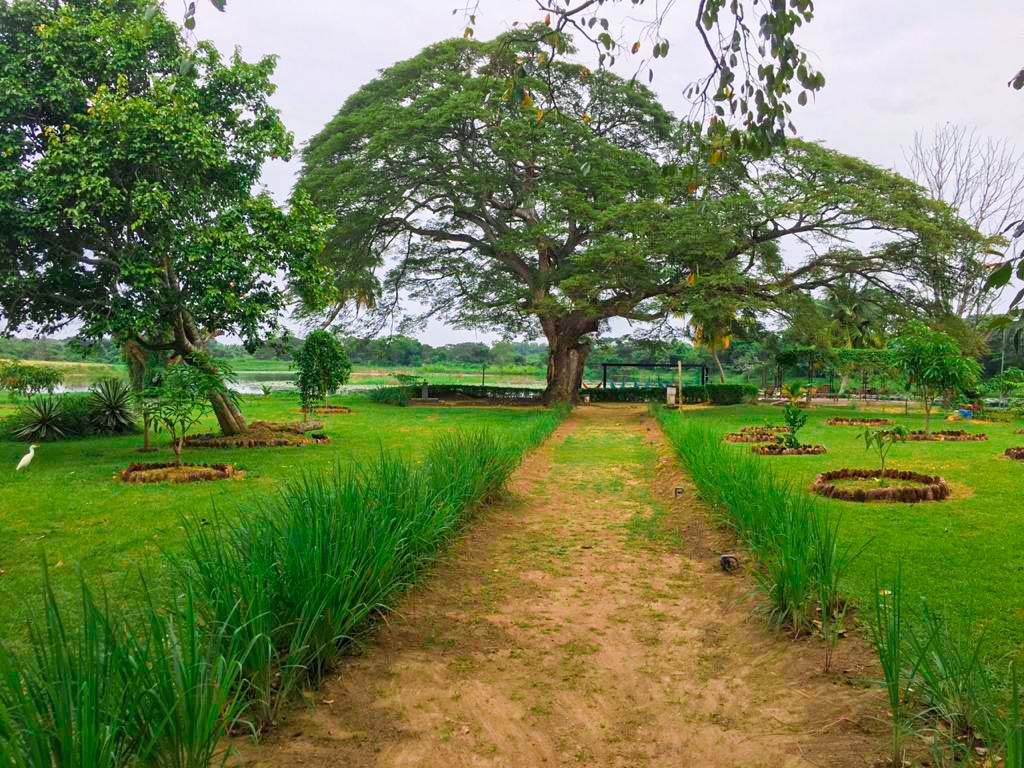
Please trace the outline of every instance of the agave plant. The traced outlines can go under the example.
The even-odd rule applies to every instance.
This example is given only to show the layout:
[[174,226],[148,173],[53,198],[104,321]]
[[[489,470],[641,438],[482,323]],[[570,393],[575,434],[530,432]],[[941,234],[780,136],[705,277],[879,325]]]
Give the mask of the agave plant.
[[126,383],[117,379],[105,379],[98,382],[91,391],[88,406],[89,419],[94,428],[100,433],[121,433],[133,431],[135,427],[132,392]]
[[26,441],[37,442],[60,439],[66,437],[66,433],[64,421],[65,415],[64,405],[60,397],[46,396],[33,398],[20,408],[16,417],[16,425],[13,431],[16,438]]

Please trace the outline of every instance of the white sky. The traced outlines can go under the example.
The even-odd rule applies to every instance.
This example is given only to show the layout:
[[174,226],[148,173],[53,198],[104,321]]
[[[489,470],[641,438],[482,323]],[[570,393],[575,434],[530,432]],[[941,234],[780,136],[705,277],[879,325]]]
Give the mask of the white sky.
[[[1024,93],[1011,90],[1005,83],[1024,63],[1024,5],[1018,0],[831,0],[816,3],[816,17],[797,38],[826,76],[827,86],[808,107],[796,110],[794,122],[803,136],[885,167],[906,172],[902,151],[917,131],[948,121],[977,127],[981,135],[1024,144],[1019,127],[1024,110]],[[198,37],[212,39],[226,53],[238,45],[247,60],[271,53],[280,57],[275,79],[278,89],[273,100],[300,144],[320,130],[350,94],[388,65],[412,56],[428,43],[463,33],[464,17],[451,11],[466,0],[228,0],[227,13],[217,13],[207,0],[198,0]],[[670,58],[657,62],[653,87],[668,107],[681,115],[689,110],[682,93],[685,85],[708,68],[692,26],[694,0],[677,0],[664,33],[672,43]],[[534,0],[479,0],[477,38],[490,38],[516,21],[540,20]],[[298,163],[268,165],[263,181],[279,201],[289,195]],[[420,337],[431,344],[492,337],[432,325]],[[619,11],[608,9],[607,14],[622,17],[631,4],[624,0]],[[178,10],[172,1],[167,8],[172,15]],[[658,0],[647,0],[650,9]]]

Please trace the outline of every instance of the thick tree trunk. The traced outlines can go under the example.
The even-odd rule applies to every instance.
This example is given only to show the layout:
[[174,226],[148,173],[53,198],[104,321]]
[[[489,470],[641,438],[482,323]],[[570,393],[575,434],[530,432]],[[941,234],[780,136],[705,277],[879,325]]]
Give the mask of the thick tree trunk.
[[215,391],[210,391],[208,396],[222,433],[228,436],[241,434],[246,431],[247,425],[244,417],[236,405],[229,399],[219,392]]
[[547,386],[542,400],[547,404],[563,403],[573,405],[579,402],[579,393],[582,383],[586,358],[590,350],[590,343],[583,338],[586,334],[596,331],[598,326],[598,320],[576,320],[560,318],[556,320],[544,319],[542,323],[549,346],[547,377]]

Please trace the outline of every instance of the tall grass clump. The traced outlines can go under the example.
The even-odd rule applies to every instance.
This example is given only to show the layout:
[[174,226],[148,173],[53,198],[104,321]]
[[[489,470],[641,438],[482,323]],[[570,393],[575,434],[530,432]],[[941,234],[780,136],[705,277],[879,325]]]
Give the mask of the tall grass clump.
[[1010,674],[1011,678],[1011,698],[1006,717],[1003,722],[1003,734],[1005,768],[1024,768],[1024,718],[1022,714],[1018,664],[1016,660],[1011,664]]
[[216,628],[217,636],[247,649],[241,662],[251,721],[257,730],[275,720],[281,707],[298,688],[317,684],[349,644],[374,618],[386,612],[394,595],[409,585],[420,571],[465,523],[476,504],[501,490],[527,447],[539,441],[556,425],[561,414],[553,413],[528,430],[501,438],[487,432],[452,432],[438,437],[422,462],[412,462],[396,454],[383,453],[370,465],[323,474],[308,474],[288,484],[271,500],[257,502],[234,518],[211,526],[188,520],[184,552],[173,560],[176,569],[196,591],[196,608],[205,626]]
[[150,599],[137,608],[131,620],[113,610],[105,601],[97,601],[83,581],[77,611],[68,611],[60,607],[44,569],[43,607],[29,627],[29,651],[18,656],[8,648],[0,649],[0,764],[7,766],[60,766],[64,768],[111,768],[135,763],[170,768],[202,768],[216,761],[226,726],[239,713],[239,666],[228,643],[209,644],[188,601],[177,610],[159,610]]
[[771,617],[798,636],[814,628],[816,611],[820,610],[824,620],[832,618],[831,631],[837,632],[835,611],[842,604],[838,593],[840,577],[854,555],[838,545],[838,521],[830,521],[818,502],[779,477],[766,462],[722,443],[719,435],[704,427],[687,423],[677,415],[660,408],[655,411],[665,432],[689,470],[701,498],[708,503],[721,523],[732,529],[752,552],[759,564],[754,576],[769,600]]

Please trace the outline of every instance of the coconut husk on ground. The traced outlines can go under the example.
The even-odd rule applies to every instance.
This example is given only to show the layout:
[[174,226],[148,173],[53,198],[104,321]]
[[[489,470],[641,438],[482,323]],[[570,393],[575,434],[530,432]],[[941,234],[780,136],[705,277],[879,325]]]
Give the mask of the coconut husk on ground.
[[776,443],[777,444],[757,445],[751,447],[752,452],[759,455],[777,456],[784,455],[818,455],[826,453],[826,448],[821,445],[804,445],[794,448],[786,447],[785,445]]
[[268,447],[295,447],[326,443],[330,440],[324,433],[305,434],[323,428],[323,422],[317,421],[286,423],[256,421],[251,423],[246,431],[238,435],[225,435],[213,433],[200,434],[186,437],[185,446],[196,448],[245,448]]
[[1013,447],[1006,449],[1005,454],[1009,458],[1017,460],[1024,461],[1024,447]]
[[352,413],[352,409],[345,406],[335,406],[330,405],[326,406],[320,406],[314,409],[317,414],[345,414]]
[[209,481],[243,477],[245,473],[228,464],[183,464],[179,466],[172,463],[138,463],[130,465],[114,477],[128,483],[151,483],[164,482],[179,483]]
[[790,427],[783,425],[753,425],[740,428],[740,433],[771,433],[775,434],[780,433],[786,433],[790,432]]
[[833,417],[825,421],[826,425],[847,426],[889,426],[895,423],[892,419],[880,418]]
[[[951,488],[943,478],[909,471],[886,469],[883,475],[882,470],[854,469],[840,469],[819,474],[812,485],[811,490],[820,495],[836,499],[863,502],[891,502],[912,503],[943,500],[951,494]],[[860,480],[877,479],[882,477],[916,484],[917,485],[869,488],[843,487],[835,482],[839,480]]]
[[912,441],[948,441],[950,442],[961,441],[967,442],[972,441],[984,441],[988,439],[987,434],[981,433],[969,433],[964,430],[945,430],[933,431],[928,435],[922,430],[916,430],[908,433],[906,439]]

